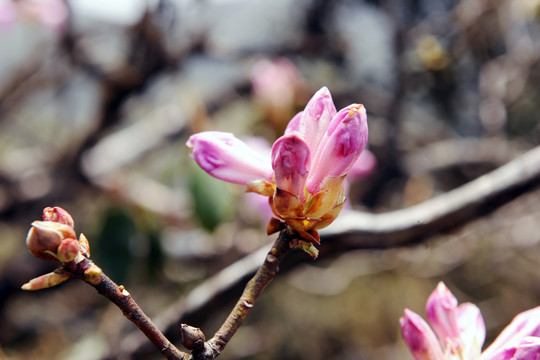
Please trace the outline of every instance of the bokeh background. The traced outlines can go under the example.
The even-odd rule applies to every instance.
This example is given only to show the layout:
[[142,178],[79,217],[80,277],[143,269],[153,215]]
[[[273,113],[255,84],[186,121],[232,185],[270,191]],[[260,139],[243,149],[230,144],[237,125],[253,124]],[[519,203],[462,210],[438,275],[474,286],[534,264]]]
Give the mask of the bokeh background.
[[[0,0],[0,359],[51,359],[160,358],[155,350],[136,356],[120,351],[142,338],[118,310],[87,285],[72,279],[58,287],[37,292],[22,292],[19,287],[31,278],[52,270],[55,265],[32,257],[24,246],[30,222],[40,218],[43,207],[58,204],[72,213],[78,231],[89,237],[93,258],[114,281],[125,286],[151,318],[181,303],[204,280],[271,241],[264,232],[267,213],[239,187],[214,180],[194,166],[185,143],[191,133],[206,130],[227,130],[254,143],[277,139],[290,119],[322,85],[329,87],[338,109],[356,101],[366,105],[370,129],[369,148],[376,160],[376,167],[350,184],[350,209],[379,213],[412,206],[462,185],[498,167],[538,144],[540,139],[540,0],[408,0],[404,1],[318,0],[122,0],[106,1]],[[468,225],[415,246],[379,251],[354,251],[308,261],[305,254],[293,254],[299,260],[270,285],[220,359],[412,359],[400,336],[398,320],[406,306],[423,315],[425,299],[442,279],[461,302],[472,301],[480,306],[487,326],[487,344],[519,312],[540,304],[540,193],[532,190],[485,217],[472,218]],[[190,324],[202,328],[209,338],[224,320],[239,294],[236,288],[217,297],[208,310],[191,317]]]

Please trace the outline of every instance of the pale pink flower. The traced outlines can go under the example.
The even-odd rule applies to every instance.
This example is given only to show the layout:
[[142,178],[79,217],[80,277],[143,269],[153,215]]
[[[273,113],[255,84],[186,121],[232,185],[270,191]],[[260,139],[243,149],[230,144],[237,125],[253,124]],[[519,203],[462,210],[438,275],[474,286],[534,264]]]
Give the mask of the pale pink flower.
[[304,111],[296,115],[290,122],[284,134],[273,145],[270,158],[256,151],[229,133],[215,132],[205,132],[192,135],[186,144],[193,150],[191,156],[196,160],[200,167],[214,177],[230,182],[247,185],[247,191],[255,192],[269,197],[269,202],[275,216],[297,231],[306,240],[318,242],[317,230],[329,225],[339,213],[345,202],[344,180],[348,172],[359,157],[367,142],[368,131],[366,112],[363,105],[353,104],[346,107],[337,112],[328,89],[323,86],[308,103]]
[[520,314],[506,327],[492,344],[483,353],[481,349],[485,339],[485,325],[478,307],[470,303],[458,304],[457,299],[441,281],[428,299],[426,306],[426,312],[429,324],[418,315],[406,308],[400,323],[403,337],[416,360],[540,360],[540,307],[529,310]]
[[253,91],[256,100],[267,107],[274,107],[288,109],[294,106],[296,94],[303,81],[299,71],[291,61],[286,58],[279,58],[272,60],[265,59],[257,62],[254,66],[251,79]]

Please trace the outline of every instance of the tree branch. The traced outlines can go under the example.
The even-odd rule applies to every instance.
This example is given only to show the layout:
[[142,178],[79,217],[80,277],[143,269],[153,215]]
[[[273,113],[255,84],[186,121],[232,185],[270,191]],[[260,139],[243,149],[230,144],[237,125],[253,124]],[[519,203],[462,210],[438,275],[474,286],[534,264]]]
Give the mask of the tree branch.
[[64,269],[75,277],[86,282],[95,288],[97,292],[108,299],[121,309],[125,317],[135,324],[161,353],[166,358],[170,360],[186,360],[191,359],[191,355],[179,351],[161,332],[133,299],[129,293],[123,286],[119,286],[97,268],[91,260],[85,258],[77,264],[73,262],[64,264]]
[[291,239],[291,233],[284,229],[279,235],[271,249],[268,253],[263,264],[258,270],[254,277],[248,282],[240,298],[226,320],[213,337],[207,343],[212,350],[214,358],[218,356],[228,343],[254,305],[254,303],[266,287],[273,279],[279,270],[279,264],[285,256],[291,249],[289,243]]

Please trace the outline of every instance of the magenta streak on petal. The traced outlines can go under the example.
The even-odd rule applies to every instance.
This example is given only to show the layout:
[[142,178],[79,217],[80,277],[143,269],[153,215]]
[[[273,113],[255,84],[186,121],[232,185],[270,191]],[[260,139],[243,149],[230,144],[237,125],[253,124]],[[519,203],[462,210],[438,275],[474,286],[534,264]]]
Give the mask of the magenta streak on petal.
[[230,133],[211,131],[191,135],[186,145],[192,149],[192,156],[202,169],[217,178],[226,181],[239,184],[246,184],[255,180],[262,179],[270,181],[272,179],[273,173],[269,159],[258,153],[243,142],[235,137]]
[[[309,193],[314,194],[321,190],[320,187],[326,177],[338,177],[346,174],[359,157],[367,142],[368,132],[367,121],[364,107],[356,108],[360,105],[352,105],[343,109],[336,115],[332,121],[336,124],[333,132],[326,134],[322,141],[317,153],[312,161],[312,166],[306,183],[306,187]],[[354,111],[351,118],[347,115]],[[339,118],[339,122],[335,122],[335,118]]]
[[492,356],[503,349],[508,347],[515,346],[524,338],[529,336],[540,337],[540,306],[535,308],[525,311],[517,315],[511,322],[499,335],[489,347],[482,353],[481,360],[491,360]]

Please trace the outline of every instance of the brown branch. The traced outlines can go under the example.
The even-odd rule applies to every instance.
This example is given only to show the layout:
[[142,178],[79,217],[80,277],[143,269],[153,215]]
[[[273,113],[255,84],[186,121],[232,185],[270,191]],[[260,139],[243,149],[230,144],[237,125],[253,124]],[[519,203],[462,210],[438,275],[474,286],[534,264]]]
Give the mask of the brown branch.
[[[283,230],[274,243],[271,249],[268,253],[263,264],[258,270],[254,277],[248,282],[240,298],[226,320],[213,337],[206,343],[211,349],[215,359],[225,347],[235,333],[254,305],[254,303],[266,287],[273,279],[279,270],[279,264],[285,256],[291,249],[289,244],[292,235],[287,230]],[[194,359],[199,359],[196,355]]]
[[[85,281],[96,289],[98,293],[102,295],[108,299],[121,309],[125,317],[135,324],[161,353],[166,358],[170,360],[184,360],[191,359],[191,356],[178,350],[161,332],[153,323],[150,318],[146,315],[123,286],[119,286],[97,268],[91,260],[85,258],[80,262],[76,264],[73,262],[64,265],[64,269],[75,277]],[[90,273],[94,270],[99,270],[93,274]]]

